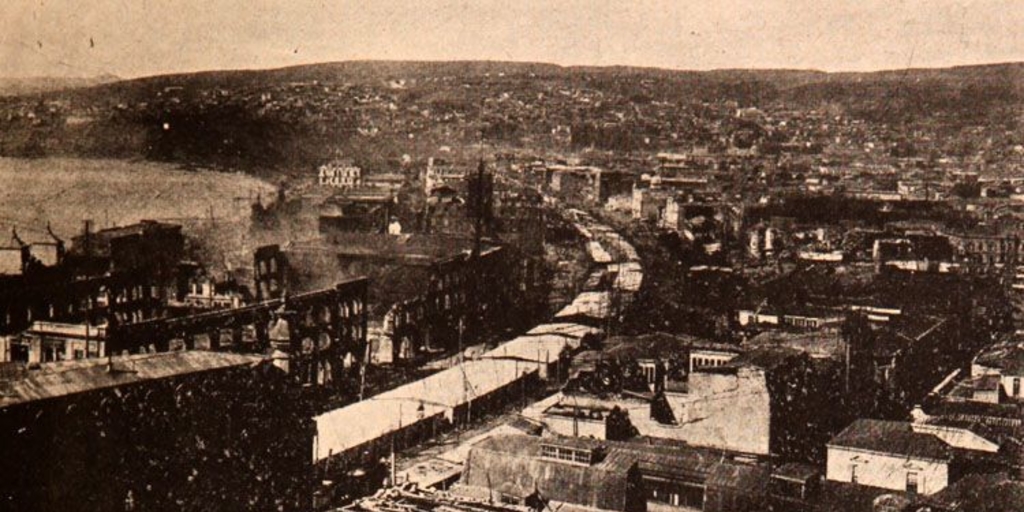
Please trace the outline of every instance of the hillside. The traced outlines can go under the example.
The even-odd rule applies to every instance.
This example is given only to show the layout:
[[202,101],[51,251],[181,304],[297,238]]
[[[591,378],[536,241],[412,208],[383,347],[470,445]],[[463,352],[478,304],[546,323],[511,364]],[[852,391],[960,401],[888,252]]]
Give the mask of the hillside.
[[707,136],[703,111],[733,101],[736,105],[798,111],[825,110],[883,125],[909,125],[945,136],[996,124],[1001,131],[1018,134],[1024,96],[1024,63],[932,69],[915,69],[862,73],[830,73],[800,70],[720,70],[699,72],[627,67],[566,67],[539,63],[354,61],[299,66],[266,70],[218,71],[157,76],[0,98],[0,156],[69,156],[139,158],[249,169],[296,168],[319,162],[336,152],[381,151],[391,158],[409,151],[478,140],[481,134],[497,145],[547,138],[557,126],[612,122],[634,132],[657,136],[667,130],[684,134],[679,144],[695,143]]
[[0,96],[14,96],[36,94],[69,89],[89,87],[118,81],[120,79],[113,75],[102,75],[93,77],[0,77]]

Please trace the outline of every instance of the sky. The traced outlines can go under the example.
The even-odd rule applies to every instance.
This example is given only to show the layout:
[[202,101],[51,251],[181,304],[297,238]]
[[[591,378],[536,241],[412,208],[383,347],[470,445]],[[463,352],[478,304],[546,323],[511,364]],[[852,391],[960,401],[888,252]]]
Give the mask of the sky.
[[565,65],[627,65],[687,69],[748,68],[788,68],[853,71],[1024,61],[1024,0],[449,0],[0,0],[0,76],[91,76],[108,73],[125,78],[186,71],[264,68],[344,60],[498,60],[547,62]]

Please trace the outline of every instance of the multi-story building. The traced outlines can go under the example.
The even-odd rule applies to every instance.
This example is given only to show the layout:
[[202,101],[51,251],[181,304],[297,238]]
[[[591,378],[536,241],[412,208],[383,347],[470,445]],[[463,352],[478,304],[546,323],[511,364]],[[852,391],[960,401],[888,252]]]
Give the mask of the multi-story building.
[[[284,248],[262,248],[257,251],[256,267],[277,265],[284,286],[293,292],[320,288],[331,282],[364,275],[374,283],[369,298],[370,336],[378,362],[389,362],[423,355],[427,352],[455,348],[462,337],[469,339],[481,330],[524,320],[520,314],[528,305],[522,298],[541,285],[541,274],[519,264],[505,248],[486,245],[477,258],[472,255],[472,244],[468,240],[436,235],[403,235],[397,236],[347,233],[338,235],[327,241],[296,243]],[[270,288],[270,284],[257,281],[257,289]]]
[[0,384],[0,474],[0,497],[6,509],[50,511],[135,510],[308,510],[311,505],[311,465],[309,451],[313,433],[309,416],[293,388],[264,356],[189,351],[42,364]]
[[22,333],[0,338],[0,362],[7,361],[11,362],[36,363],[76,360],[90,358],[106,357],[107,330],[105,325],[93,326],[87,323],[73,324],[37,321]]
[[437,188],[444,187],[454,188],[457,185],[462,183],[466,175],[466,170],[450,164],[444,160],[431,157],[428,160],[424,176],[424,194],[428,196],[434,193]]
[[143,221],[136,224],[93,232],[87,227],[86,232],[75,238],[70,250],[65,251],[63,242],[55,237],[53,242],[21,243],[19,247],[0,249],[0,261],[4,262],[4,270],[0,277],[0,333],[15,333],[26,329],[35,321],[101,324],[121,324],[135,322],[162,314],[170,300],[177,295],[180,266],[184,252],[184,239],[180,226],[152,221]]

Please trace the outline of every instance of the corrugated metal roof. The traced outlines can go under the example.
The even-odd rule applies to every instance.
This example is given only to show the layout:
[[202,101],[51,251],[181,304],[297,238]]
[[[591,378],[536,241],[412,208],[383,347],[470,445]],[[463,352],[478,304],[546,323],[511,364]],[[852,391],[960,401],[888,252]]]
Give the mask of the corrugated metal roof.
[[315,459],[320,460],[331,454],[338,454],[371,441],[401,428],[440,414],[451,416],[455,408],[475,399],[514,383],[525,376],[537,372],[537,366],[511,360],[489,359],[468,361],[425,378],[396,388],[359,402],[326,413],[316,417],[318,436]]
[[40,369],[29,371],[25,377],[9,382],[0,395],[0,408],[21,403],[64,396],[137,383],[143,381],[160,379],[223,368],[256,364],[266,360],[263,356],[201,351],[183,351],[113,357],[108,368],[108,359],[94,359],[70,362],[44,364]]
[[510,384],[527,374],[536,372],[536,368],[513,361],[499,360],[468,361],[420,380],[383,393],[374,398],[384,399],[395,398],[410,398],[443,405],[452,408],[462,405],[471,399],[485,395]]

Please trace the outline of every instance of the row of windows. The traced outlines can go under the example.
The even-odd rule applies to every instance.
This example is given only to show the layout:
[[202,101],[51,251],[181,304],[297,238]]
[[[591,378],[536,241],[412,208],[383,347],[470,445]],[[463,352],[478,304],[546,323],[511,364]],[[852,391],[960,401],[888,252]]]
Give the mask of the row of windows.
[[549,459],[586,464],[590,464],[592,460],[592,453],[587,450],[583,450],[565,447],[560,447],[549,445],[541,445],[541,456]]
[[820,326],[822,320],[816,319],[803,318],[795,317],[790,317],[786,316],[788,317],[784,317],[784,323],[795,326],[800,327],[808,327],[815,328]]
[[663,482],[659,482],[645,481],[645,487],[647,488],[648,500],[668,504],[677,507],[686,507],[698,509],[703,509],[704,503],[704,487],[698,484],[682,483],[671,484]]
[[697,357],[692,358],[694,368],[711,367],[716,367],[721,366],[727,363],[728,359],[717,358]]

